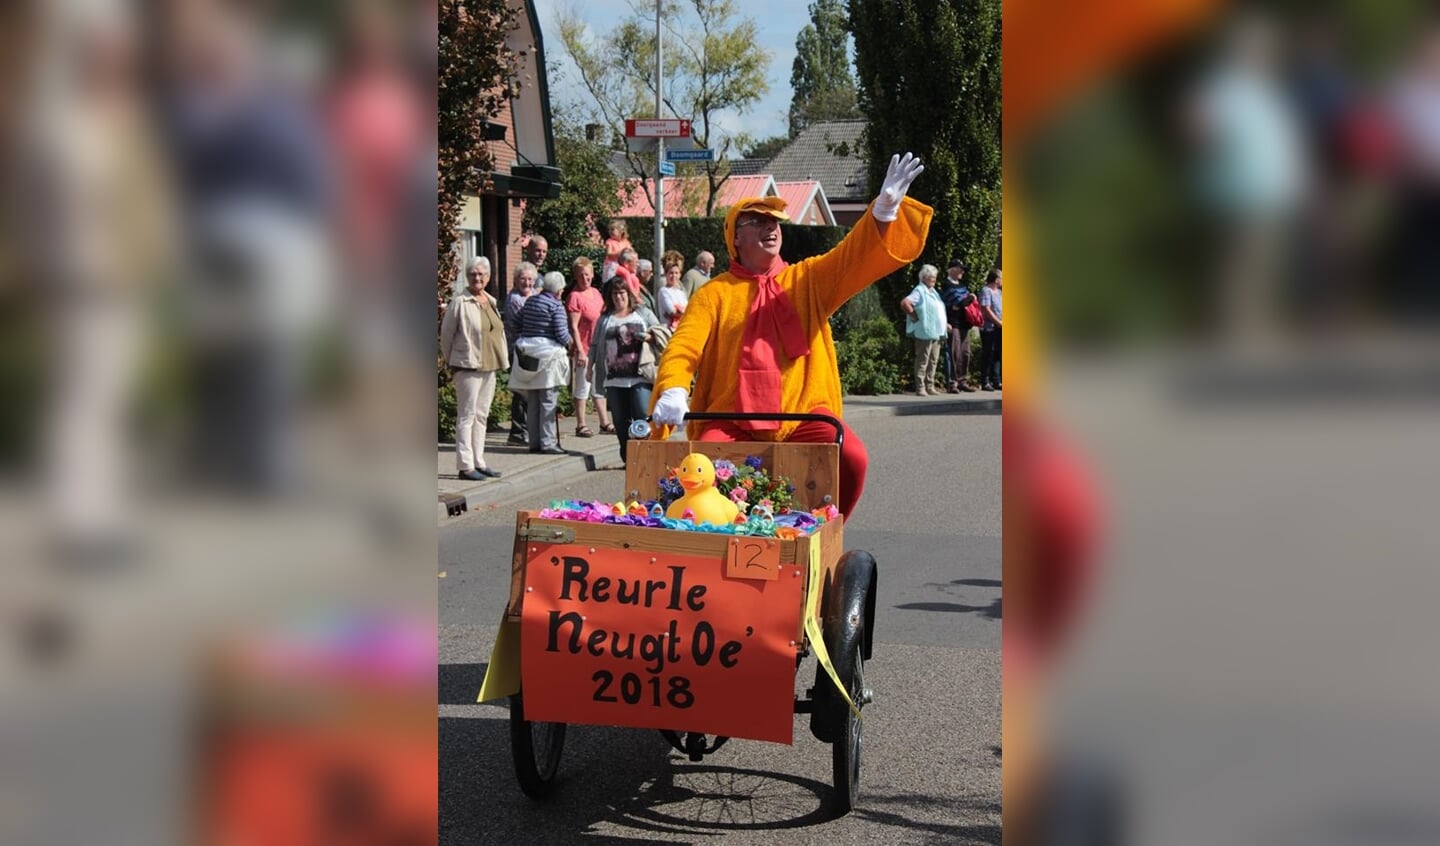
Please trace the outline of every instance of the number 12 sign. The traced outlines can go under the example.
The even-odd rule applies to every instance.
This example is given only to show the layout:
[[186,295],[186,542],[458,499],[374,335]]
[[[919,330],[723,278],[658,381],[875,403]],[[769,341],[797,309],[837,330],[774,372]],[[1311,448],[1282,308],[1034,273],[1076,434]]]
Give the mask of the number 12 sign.
[[733,578],[773,581],[778,579],[780,574],[780,542],[774,538],[743,536],[735,536],[730,539],[727,555],[726,577]]

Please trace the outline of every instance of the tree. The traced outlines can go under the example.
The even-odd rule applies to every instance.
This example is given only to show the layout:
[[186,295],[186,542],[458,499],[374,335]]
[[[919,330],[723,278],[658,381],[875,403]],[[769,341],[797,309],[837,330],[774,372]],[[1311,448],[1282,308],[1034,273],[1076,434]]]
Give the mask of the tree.
[[486,121],[501,114],[516,85],[523,54],[510,50],[505,43],[507,33],[518,25],[517,12],[504,0],[440,0],[438,14],[437,118],[438,122],[438,230],[437,305],[442,313],[459,270],[455,246],[459,237],[458,226],[466,194],[479,194],[491,185],[494,160],[483,134]]
[[[973,269],[967,280],[983,279],[985,270],[998,261],[1001,195],[1000,106],[1001,0],[849,0],[850,26],[855,39],[859,102],[869,124],[862,141],[869,161],[869,190],[877,193],[892,154],[911,150],[923,160],[926,170],[910,189],[910,195],[936,208],[923,260],[942,267],[950,257],[962,256]],[[905,278],[892,277],[883,285],[887,306],[914,282],[907,273]]]
[[[766,74],[771,56],[758,45],[758,29],[752,18],[735,21],[735,0],[661,0],[661,16],[664,29],[664,84],[661,91],[662,115],[654,115],[656,99],[654,5],[632,0],[632,15],[598,41],[592,38],[579,8],[560,9],[555,17],[562,47],[577,68],[592,102],[582,105],[615,134],[623,135],[624,120],[639,117],[672,117],[690,120],[696,145],[716,149],[716,160],[699,168],[707,178],[706,212],[713,214],[715,199],[728,176],[727,154],[742,140],[725,133],[718,124],[719,113],[729,110],[743,114],[769,92]],[[656,172],[656,155],[626,152],[632,174],[649,181]],[[654,181],[643,187],[652,203]]]
[[525,229],[545,236],[553,249],[583,246],[588,243],[588,222],[592,220],[599,224],[619,212],[623,205],[619,194],[621,182],[609,167],[610,150],[602,144],[588,139],[582,125],[560,110],[553,112],[557,164],[564,177],[561,193],[557,199],[533,201],[527,204],[523,224]]
[[792,139],[810,125],[822,121],[860,117],[855,82],[849,68],[847,18],[839,0],[816,0],[809,5],[811,22],[801,30],[796,41],[797,54],[792,66],[791,84],[794,92],[789,112],[789,134]]
[[751,143],[747,146],[743,147],[741,153],[744,158],[759,159],[773,159],[791,140],[789,136],[783,135],[777,135],[769,138]]

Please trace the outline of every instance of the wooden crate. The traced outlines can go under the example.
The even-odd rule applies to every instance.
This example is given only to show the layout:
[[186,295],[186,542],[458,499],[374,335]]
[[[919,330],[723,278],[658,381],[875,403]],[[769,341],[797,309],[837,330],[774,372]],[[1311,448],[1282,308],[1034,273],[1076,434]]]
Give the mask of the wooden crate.
[[625,499],[655,499],[659,493],[657,483],[672,468],[678,466],[686,455],[697,451],[713,459],[724,458],[739,466],[750,455],[758,455],[771,476],[785,476],[794,485],[797,504],[807,510],[819,508],[830,502],[839,502],[838,445],[830,443],[722,442],[631,440],[628,448]]
[[[838,445],[832,444],[753,442],[630,441],[624,499],[650,500],[658,495],[657,482],[690,453],[699,452],[739,464],[752,455],[760,456],[768,473],[788,478],[795,487],[796,504],[810,510],[838,500]],[[538,512],[518,512],[516,520],[516,534],[512,554],[512,578],[507,614],[511,620],[518,620],[523,599],[528,539],[565,538],[565,542],[590,546],[634,550],[638,555],[655,552],[724,558],[732,535],[539,518]],[[822,585],[831,584],[833,570],[843,551],[843,517],[824,524],[815,534],[781,542],[781,565],[807,565],[813,544],[819,544],[819,557],[825,571]],[[797,636],[803,636],[801,609],[797,609]]]

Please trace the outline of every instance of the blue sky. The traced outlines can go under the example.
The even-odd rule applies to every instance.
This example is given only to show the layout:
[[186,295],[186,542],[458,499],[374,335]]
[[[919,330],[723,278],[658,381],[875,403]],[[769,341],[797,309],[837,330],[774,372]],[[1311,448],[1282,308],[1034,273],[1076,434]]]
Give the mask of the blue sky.
[[[769,92],[756,106],[745,114],[721,113],[719,123],[727,133],[749,132],[759,140],[787,132],[787,115],[791,99],[790,76],[795,53],[795,41],[799,32],[809,21],[808,0],[735,0],[736,20],[750,18],[756,21],[759,32],[759,46],[770,53]],[[565,78],[550,78],[551,97],[557,101],[588,100],[588,96],[578,83],[578,75],[565,55],[558,36],[556,20],[557,11],[575,12],[597,38],[613,29],[617,21],[630,14],[630,3],[625,0],[586,0],[578,4],[553,0],[534,0],[542,29],[548,61],[553,64],[558,62],[566,69]]]

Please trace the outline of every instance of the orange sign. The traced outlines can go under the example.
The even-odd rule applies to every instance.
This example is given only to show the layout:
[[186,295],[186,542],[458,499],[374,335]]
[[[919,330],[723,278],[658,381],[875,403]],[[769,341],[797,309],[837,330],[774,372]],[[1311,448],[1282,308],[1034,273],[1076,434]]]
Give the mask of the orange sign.
[[780,542],[773,538],[746,536],[735,536],[730,539],[728,549],[726,575],[732,578],[774,580],[779,579],[780,561]]
[[697,557],[658,552],[539,544],[527,559],[521,629],[521,673],[526,718],[531,720],[678,730],[789,743],[792,736],[796,643],[804,580],[793,565],[774,581],[728,578],[728,557]]

